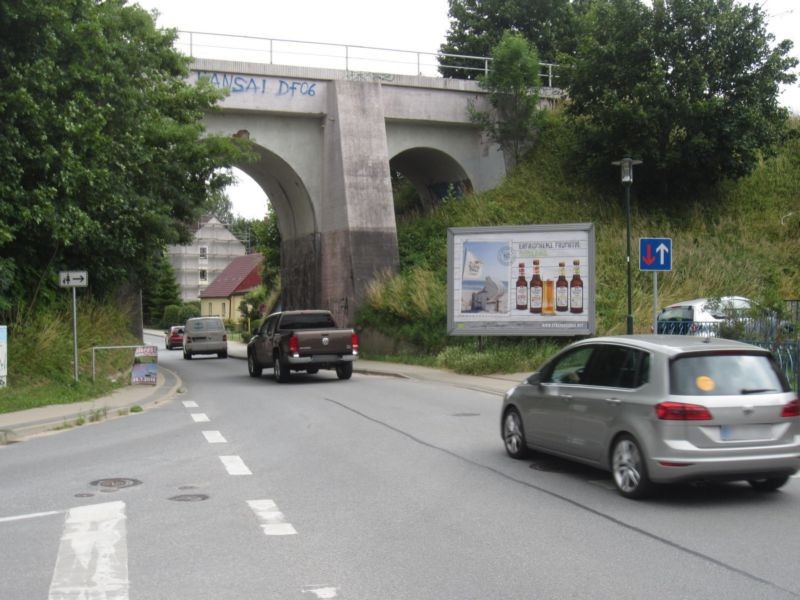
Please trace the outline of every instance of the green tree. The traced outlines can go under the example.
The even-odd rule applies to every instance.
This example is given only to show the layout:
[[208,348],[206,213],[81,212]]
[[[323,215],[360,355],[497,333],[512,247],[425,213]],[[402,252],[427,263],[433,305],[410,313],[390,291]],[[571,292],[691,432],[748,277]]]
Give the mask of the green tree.
[[[217,189],[212,191],[203,205],[204,213],[212,216],[216,218],[222,223],[228,224],[232,223],[234,219],[232,202],[224,189]],[[227,176],[233,176],[229,174]]]
[[165,307],[172,305],[182,305],[182,300],[180,291],[173,268],[166,256],[162,254],[155,264],[142,289],[144,318],[147,324],[158,324],[164,312]]
[[12,307],[29,306],[56,293],[58,270],[81,268],[89,271],[91,291],[102,298],[124,282],[138,280],[165,244],[189,241],[191,224],[209,195],[224,188],[231,178],[223,168],[245,158],[246,145],[239,141],[204,135],[200,120],[221,96],[208,82],[188,85],[188,60],[173,49],[175,31],[157,31],[152,16],[137,6],[125,6],[124,0],[69,0],[61,3],[50,0],[0,0],[0,165],[0,311],[9,312]]
[[263,255],[264,259],[262,278],[267,291],[272,290],[280,285],[281,247],[281,237],[276,214],[270,203],[267,210],[267,215],[263,221],[253,222],[252,227],[253,233],[257,241],[256,246],[257,251]]
[[644,160],[637,170],[637,186],[663,198],[670,192],[748,175],[761,158],[771,156],[786,129],[788,112],[778,105],[779,84],[795,81],[790,71],[798,62],[789,56],[792,45],[788,39],[772,46],[773,36],[767,32],[764,12],[758,5],[748,6],[729,0],[654,0],[652,8],[638,0],[596,0],[583,21],[584,31],[576,56],[564,73],[568,74],[568,111],[578,131],[580,162],[589,166],[594,176],[619,177],[608,163],[627,155]]
[[486,76],[480,78],[480,86],[487,90],[492,111],[480,111],[470,105],[470,119],[480,125],[493,141],[501,147],[512,164],[516,164],[527,146],[531,143],[538,120],[541,113],[538,107],[539,96],[538,57],[536,50],[520,33],[505,32],[498,45],[493,49],[492,56],[493,61],[492,68]]
[[[450,28],[446,36],[446,42],[439,47],[442,53],[482,57],[488,57],[507,31],[518,32],[533,44],[542,60],[546,62],[556,62],[562,53],[572,54],[577,46],[576,31],[577,15],[584,11],[585,0],[449,0]],[[483,65],[478,62],[451,57],[441,57],[439,71],[446,77],[477,79],[483,72]]]

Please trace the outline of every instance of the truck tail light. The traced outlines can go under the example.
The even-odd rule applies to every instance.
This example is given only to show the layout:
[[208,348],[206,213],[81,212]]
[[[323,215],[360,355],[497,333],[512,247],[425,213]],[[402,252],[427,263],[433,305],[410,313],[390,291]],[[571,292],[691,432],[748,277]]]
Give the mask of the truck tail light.
[[299,338],[295,335],[291,335],[288,341],[288,346],[289,352],[295,354],[299,353]]
[[800,399],[796,399],[787,403],[783,408],[781,414],[782,417],[800,417]]
[[354,332],[351,337],[351,343],[353,355],[358,353],[359,345],[359,339],[358,334]]
[[712,416],[710,412],[705,406],[675,402],[663,402],[656,405],[655,408],[658,419],[663,420],[693,421],[700,420],[712,420]]
[[227,342],[227,334],[223,334],[223,341]]

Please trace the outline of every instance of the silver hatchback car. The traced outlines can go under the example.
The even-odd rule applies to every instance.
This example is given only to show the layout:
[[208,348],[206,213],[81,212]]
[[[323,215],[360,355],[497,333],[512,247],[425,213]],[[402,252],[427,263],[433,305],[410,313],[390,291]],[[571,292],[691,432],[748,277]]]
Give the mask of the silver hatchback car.
[[508,455],[522,459],[531,448],[609,470],[620,493],[627,498],[643,498],[653,491],[654,484],[706,479],[745,480],[756,490],[776,490],[800,469],[800,402],[769,352],[759,347],[724,339],[683,336],[605,336],[579,341],[565,348],[522,383],[506,393],[501,411],[501,432]]

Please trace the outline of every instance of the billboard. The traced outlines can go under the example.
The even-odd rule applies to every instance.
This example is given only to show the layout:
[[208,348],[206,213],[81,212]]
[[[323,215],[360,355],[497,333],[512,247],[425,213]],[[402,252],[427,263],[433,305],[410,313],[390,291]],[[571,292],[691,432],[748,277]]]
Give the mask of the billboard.
[[448,229],[448,335],[479,335],[576,336],[591,335],[595,332],[595,249],[594,226],[590,223],[578,223]]

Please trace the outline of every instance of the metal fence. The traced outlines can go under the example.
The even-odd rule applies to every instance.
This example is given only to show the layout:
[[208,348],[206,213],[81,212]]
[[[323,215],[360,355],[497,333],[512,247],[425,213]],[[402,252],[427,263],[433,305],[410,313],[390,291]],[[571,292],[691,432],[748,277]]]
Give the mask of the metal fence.
[[[179,30],[175,45],[177,50],[193,58],[200,58],[343,70],[349,74],[368,73],[441,77],[440,69],[473,73],[477,75],[489,73],[492,58],[434,52],[411,51],[376,47],[226,34]],[[540,63],[541,86],[549,88],[557,88],[557,65],[550,63]],[[459,64],[445,65],[440,63],[440,58],[449,59]]]

